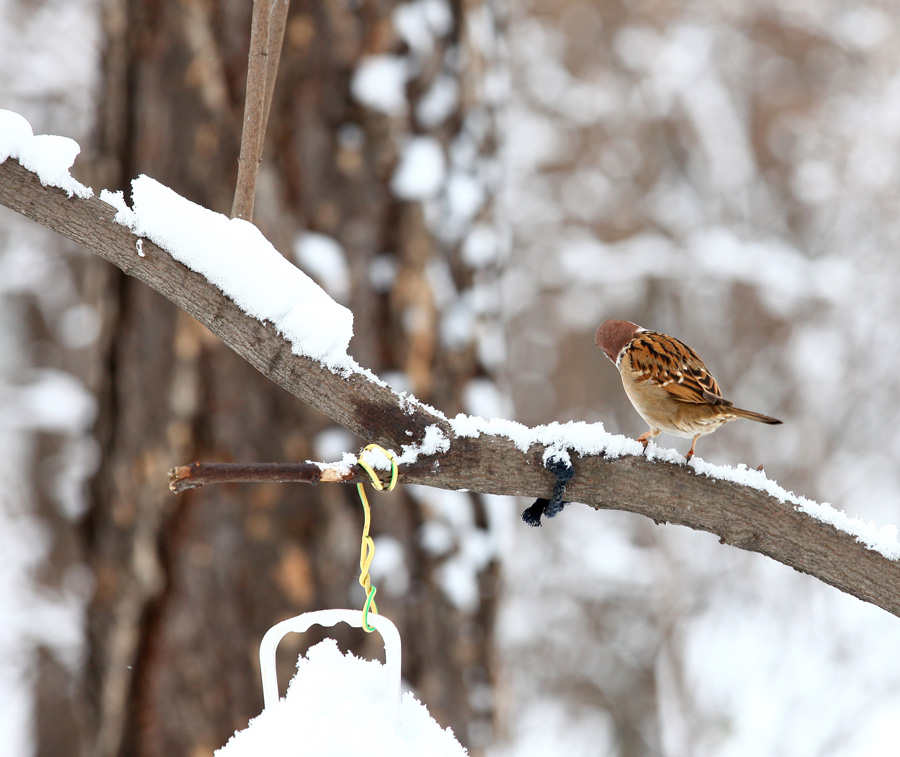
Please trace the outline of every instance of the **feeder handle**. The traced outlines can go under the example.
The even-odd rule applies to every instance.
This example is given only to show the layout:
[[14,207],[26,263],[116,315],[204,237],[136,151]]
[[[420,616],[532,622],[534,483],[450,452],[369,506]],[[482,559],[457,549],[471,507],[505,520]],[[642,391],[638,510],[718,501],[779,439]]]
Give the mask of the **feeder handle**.
[[[275,659],[276,648],[284,636],[289,632],[303,633],[316,624],[326,627],[330,627],[342,622],[362,629],[363,618],[359,610],[343,610],[333,609],[305,613],[281,622],[270,628],[264,636],[260,645],[260,661],[264,703],[264,708],[269,708],[279,700],[278,686]],[[400,697],[401,657],[401,644],[399,632],[392,622],[384,616],[370,613],[368,617],[369,622],[380,634],[384,642],[387,668],[394,700],[399,703]]]

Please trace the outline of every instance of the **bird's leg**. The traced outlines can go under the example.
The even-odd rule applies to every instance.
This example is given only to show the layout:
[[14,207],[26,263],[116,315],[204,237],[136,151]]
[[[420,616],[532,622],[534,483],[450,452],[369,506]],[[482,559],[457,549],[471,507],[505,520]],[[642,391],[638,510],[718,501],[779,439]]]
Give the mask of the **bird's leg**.
[[692,445],[689,451],[686,456],[686,461],[689,461],[693,456],[695,452],[695,448],[697,441],[700,437],[700,434],[698,434],[693,437]]
[[639,436],[636,440],[640,442],[643,447],[644,453],[646,453],[647,447],[651,437],[655,436],[652,430]]

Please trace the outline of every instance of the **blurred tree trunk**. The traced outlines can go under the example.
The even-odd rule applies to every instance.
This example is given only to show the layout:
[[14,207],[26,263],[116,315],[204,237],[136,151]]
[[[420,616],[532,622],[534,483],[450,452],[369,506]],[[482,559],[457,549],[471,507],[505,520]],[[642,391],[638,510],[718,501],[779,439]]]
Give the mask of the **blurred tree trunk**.
[[[268,382],[195,323],[141,284],[103,265],[99,295],[105,324],[101,355],[99,440],[103,451],[85,530],[88,558],[96,578],[96,594],[90,606],[85,752],[95,755],[207,755],[262,709],[256,651],[264,630],[279,620],[308,610],[362,605],[362,591],[356,586],[361,510],[352,488],[261,485],[211,487],[175,497],[165,488],[168,467],[192,460],[276,461],[315,458],[314,439],[329,423]],[[436,243],[420,202],[398,202],[388,186],[403,140],[410,131],[430,132],[411,115],[417,98],[464,41],[461,4],[406,88],[413,101],[403,114],[389,116],[367,110],[350,99],[351,77],[364,55],[410,53],[394,31],[390,15],[400,3],[346,5],[295,0],[292,5],[257,199],[257,225],[285,254],[302,228],[334,236],[347,253],[355,324],[354,355],[374,370],[403,372],[416,395],[450,413],[459,412],[466,381],[482,373],[471,338],[449,350],[439,349],[440,316],[428,271],[434,260],[445,261],[458,294],[471,284],[472,274],[459,260],[459,234]],[[111,0],[105,10],[106,49],[98,121],[97,185],[127,190],[130,179],[145,172],[199,204],[228,213],[235,183],[252,4],[230,0],[199,2]],[[477,603],[462,610],[450,604],[438,580],[442,559],[423,549],[420,530],[430,511],[400,491],[375,501],[374,531],[398,539],[410,579],[406,591],[378,593],[380,609],[398,624],[403,639],[404,675],[439,721],[475,750],[490,737],[494,711],[480,694],[494,677],[492,643],[498,570],[494,559],[479,569]],[[430,131],[446,152],[467,121],[459,105]],[[347,631],[341,643],[366,656],[380,656],[376,639]],[[377,291],[369,283],[374,259],[395,272],[394,285]],[[281,680],[288,678],[297,654],[315,640],[286,640]],[[470,501],[476,528],[488,527],[479,500]],[[477,106],[466,82],[460,82],[465,108]],[[485,138],[475,149],[489,152],[491,139]],[[350,451],[365,440],[346,439]]]

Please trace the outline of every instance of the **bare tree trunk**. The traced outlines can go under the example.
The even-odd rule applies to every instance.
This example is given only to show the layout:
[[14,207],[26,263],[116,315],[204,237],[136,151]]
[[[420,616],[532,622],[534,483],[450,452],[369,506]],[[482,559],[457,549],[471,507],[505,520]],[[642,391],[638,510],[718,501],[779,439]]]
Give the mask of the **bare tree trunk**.
[[[350,489],[277,485],[211,487],[174,498],[166,489],[166,469],[184,460],[289,461],[314,457],[316,436],[331,423],[265,379],[202,328],[136,280],[105,269],[103,363],[99,433],[103,454],[85,534],[98,590],[89,610],[88,721],[86,751],[98,755],[208,754],[262,709],[254,649],[268,626],[293,614],[320,608],[361,605],[361,591],[354,587],[362,513]],[[363,55],[404,51],[390,24],[394,2],[350,12],[331,3],[294,2],[290,17],[256,206],[257,225],[286,253],[302,227],[330,235],[340,242],[348,256],[356,334],[353,353],[376,371],[403,371],[419,397],[451,411],[460,410],[464,382],[481,371],[470,343],[448,353],[438,351],[439,316],[426,267],[444,258],[462,280],[469,275],[455,254],[457,243],[436,244],[418,202],[399,202],[388,186],[410,120],[369,112],[350,99],[350,80]],[[131,178],[145,172],[199,203],[227,213],[235,183],[251,6],[243,2],[182,3],[115,0],[108,5],[103,98],[99,106],[98,184],[126,189]],[[482,590],[475,606],[458,609],[449,602],[438,582],[440,566],[452,553],[436,556],[421,547],[420,530],[429,512],[404,493],[394,493],[376,504],[374,531],[398,538],[409,577],[408,590],[391,595],[388,586],[379,595],[380,610],[399,624],[404,644],[404,676],[428,704],[433,715],[468,744],[471,724],[492,725],[491,706],[473,703],[472,690],[490,683],[497,566],[490,560],[477,577]],[[397,270],[394,287],[377,292],[368,284],[372,261],[382,255]],[[436,66],[457,42],[458,15],[431,53]],[[373,641],[348,631],[344,642],[363,655],[378,655]],[[437,135],[446,148],[465,115],[459,107]],[[409,90],[423,92],[435,72],[425,67]],[[478,499],[472,497],[473,518],[480,529],[488,527]],[[413,309],[424,318],[413,335],[403,326]],[[294,663],[284,656],[283,679]]]

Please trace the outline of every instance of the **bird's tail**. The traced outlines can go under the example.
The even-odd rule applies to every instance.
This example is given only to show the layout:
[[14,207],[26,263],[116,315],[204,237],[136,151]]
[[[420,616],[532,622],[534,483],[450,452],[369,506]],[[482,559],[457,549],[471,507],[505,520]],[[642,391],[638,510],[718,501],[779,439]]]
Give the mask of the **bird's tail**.
[[758,422],[774,425],[783,423],[780,420],[758,413],[734,407],[731,407],[727,409],[738,417],[747,419]]

